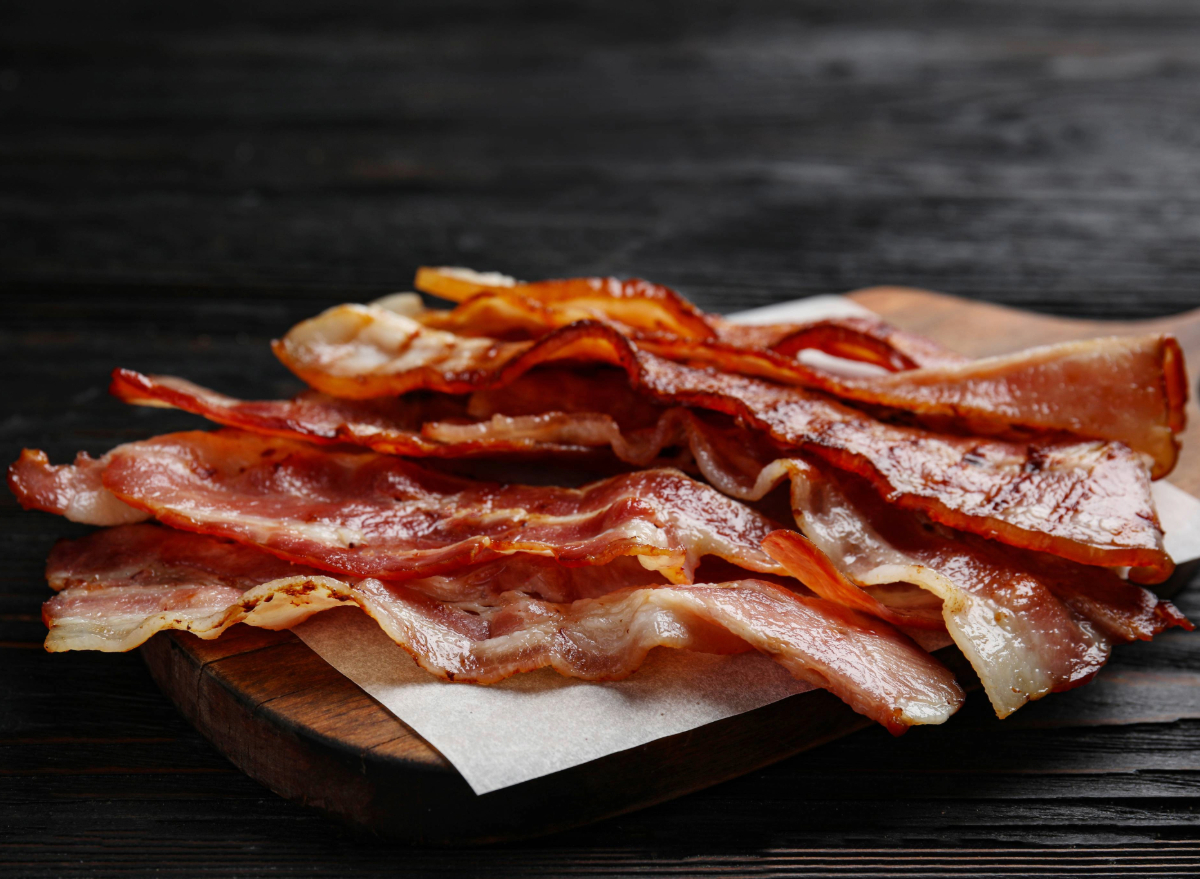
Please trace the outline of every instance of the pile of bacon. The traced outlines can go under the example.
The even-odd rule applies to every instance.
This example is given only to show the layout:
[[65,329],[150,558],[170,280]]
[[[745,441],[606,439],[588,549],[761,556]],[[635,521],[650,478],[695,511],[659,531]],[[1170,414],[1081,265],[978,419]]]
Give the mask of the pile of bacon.
[[[9,470],[9,484],[23,505],[108,528],[55,547],[48,562],[47,650],[129,650],[164,628],[212,638],[237,622],[279,629],[339,604],[360,606],[425,669],[448,680],[487,683],[543,666],[582,679],[615,679],[632,673],[654,646],[723,653],[758,650],[892,730],[945,720],[964,699],[955,677],[926,648],[952,640],[970,662],[1000,717],[1032,699],[1088,681],[1114,646],[1191,623],[1137,583],[1159,583],[1173,570],[1149,487],[1175,463],[1187,388],[1181,353],[1171,337],[1104,338],[973,361],[871,319],[841,318],[796,325],[742,326],[700,311],[672,291],[643,281],[583,279],[526,284],[463,270],[422,269],[416,287],[460,304],[452,310],[427,310],[415,294],[398,294],[371,305],[340,305],[300,324],[274,345],[275,354],[313,389],[291,400],[246,402],[174,378],[116,370],[111,392],[131,404],[186,409],[224,427],[155,437],[57,467],[30,449]],[[581,486],[513,484],[504,474],[540,471],[543,483],[584,464],[600,479]]]

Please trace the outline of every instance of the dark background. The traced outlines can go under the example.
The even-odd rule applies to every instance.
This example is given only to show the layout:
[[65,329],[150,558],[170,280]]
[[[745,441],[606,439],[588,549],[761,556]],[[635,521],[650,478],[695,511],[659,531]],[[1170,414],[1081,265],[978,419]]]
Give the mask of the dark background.
[[[878,283],[908,284],[1060,314],[1135,318],[1200,306],[1200,4],[1184,0],[889,2],[816,3],[5,3],[0,10],[0,452],[10,461],[23,445],[46,448],[55,460],[196,422],[183,415],[123,408],[103,393],[112,366],[176,373],[234,394],[272,396],[295,387],[265,345],[294,321],[328,305],[406,288],[417,264],[459,264],[532,278],[597,273],[649,276],[718,312]],[[41,563],[55,536],[85,530],[18,507],[5,493],[0,508],[0,867],[13,875],[340,875],[411,870],[470,875],[782,875],[809,867],[822,875],[1025,875],[1191,875],[1200,869],[1200,694],[1190,682],[1200,665],[1198,639],[1178,633],[1120,650],[1099,684],[1028,707],[1001,725],[978,694],[951,723],[894,740],[874,729],[700,794],[543,841],[476,851],[414,851],[359,838],[271,794],[236,770],[179,718],[134,655],[43,654]],[[1133,681],[1144,702],[1116,710],[1106,694]],[[1200,617],[1200,599],[1185,591],[1181,608]]]

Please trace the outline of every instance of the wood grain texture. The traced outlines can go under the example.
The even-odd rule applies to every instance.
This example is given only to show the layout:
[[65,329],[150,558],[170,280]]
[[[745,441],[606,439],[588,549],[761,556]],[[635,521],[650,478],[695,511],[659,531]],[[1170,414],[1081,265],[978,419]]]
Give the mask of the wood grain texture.
[[[153,639],[141,649],[152,675],[185,717],[238,766],[279,795],[316,808],[355,827],[409,843],[464,844],[535,837],[637,809],[745,774],[863,728],[867,723],[827,694],[807,694],[480,797],[433,747],[289,633],[247,632],[236,626],[234,633],[210,642],[176,631]],[[1069,321],[910,289],[876,288],[851,295],[901,327],[917,330],[974,357],[1103,334],[1175,332],[1193,364],[1200,364],[1200,312],[1152,321],[1124,322]],[[1176,717],[1182,709],[1176,690],[1200,689],[1200,677],[1163,671],[1106,680],[1106,697],[1085,716],[1097,726],[1122,721],[1155,705]],[[1200,444],[1186,445],[1171,479],[1182,488],[1200,494]],[[979,686],[959,652],[952,647],[940,653],[971,690]],[[1179,588],[1179,578],[1161,588]]]
[[[294,379],[262,353],[272,334],[327,305],[404,288],[415,264],[465,264],[534,278],[588,271],[644,276],[675,285],[706,308],[723,311],[888,282],[1078,318],[1163,316],[1200,306],[1200,204],[1197,175],[1200,9],[1188,0],[917,0],[913,2],[705,0],[683,4],[414,2],[77,3],[0,4],[0,453],[10,461],[24,444],[45,447],[56,459],[195,424],[187,415],[123,407],[102,392],[113,366],[180,374],[225,391],[268,398],[295,390]],[[530,843],[469,851],[429,851],[370,843],[265,791],[212,749],[161,695],[138,656],[42,653],[43,562],[54,538],[86,530],[20,509],[0,493],[0,774],[0,871],[25,876],[596,875],[1196,875],[1200,841],[1200,723],[1189,675],[1200,672],[1200,641],[1177,633],[1119,652],[1096,684],[1026,708],[1002,724],[975,695],[951,725],[898,740],[869,729],[733,781],[632,814]],[[1200,616],[1195,588],[1179,593],[1184,611]]]

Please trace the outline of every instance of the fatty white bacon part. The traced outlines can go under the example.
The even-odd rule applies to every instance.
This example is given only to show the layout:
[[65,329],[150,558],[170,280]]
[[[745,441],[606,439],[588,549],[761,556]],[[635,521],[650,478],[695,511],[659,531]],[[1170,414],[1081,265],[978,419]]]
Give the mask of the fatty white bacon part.
[[[518,552],[550,557],[567,566],[601,565],[621,556],[633,556],[643,567],[677,583],[690,582],[699,559],[712,554],[750,572],[781,573],[783,569],[760,549],[763,538],[776,527],[767,517],[675,470],[657,469],[619,475],[576,489],[481,482],[436,472],[396,457],[365,451],[336,451],[290,440],[233,430],[173,434],[117,447],[103,458],[103,485],[126,504],[174,527],[227,537],[259,547],[286,559],[354,576],[399,580],[453,571]],[[37,479],[21,469],[46,463],[33,454],[14,465],[21,486]],[[49,507],[44,498],[19,496],[25,506]]]
[[371,578],[353,581],[294,566],[247,547],[147,524],[111,529],[55,548],[47,576],[61,591],[44,607],[48,650],[129,650],[162,629],[180,629],[211,639],[236,622],[285,629],[322,610],[344,605],[359,605],[427,671],[452,681],[491,683],[522,672],[550,666],[563,675],[589,680],[621,679],[634,672],[654,646],[731,654],[757,648],[800,679],[833,692],[853,708],[898,733],[913,724],[940,723],[958,708],[964,696],[949,671],[905,636],[883,622],[830,602],[755,580],[685,586],[620,589],[597,598],[557,604],[514,591],[482,596],[474,601],[446,603],[417,591],[420,581],[390,585]]
[[646,352],[610,326],[593,322],[574,323],[531,342],[503,342],[431,330],[412,320],[380,308],[341,305],[295,327],[274,348],[285,364],[316,389],[333,396],[362,399],[399,394],[419,389],[456,393],[507,387],[536,366],[587,363],[621,367],[635,392],[658,404],[716,411],[735,417],[787,447],[804,448],[842,469],[867,477],[889,502],[922,512],[944,525],[1089,564],[1133,567],[1144,581],[1161,581],[1172,569],[1150,494],[1149,473],[1141,457],[1122,443],[1097,441],[1022,443],[942,434],[880,422],[821,393],[740,376],[687,367]]

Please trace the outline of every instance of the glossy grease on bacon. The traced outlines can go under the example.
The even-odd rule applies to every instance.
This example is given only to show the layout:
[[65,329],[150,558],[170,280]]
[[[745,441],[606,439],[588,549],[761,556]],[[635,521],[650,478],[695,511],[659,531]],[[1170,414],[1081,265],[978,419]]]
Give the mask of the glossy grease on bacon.
[[[421,269],[417,285],[430,292],[475,293],[452,311],[417,309],[408,315],[426,326],[466,336],[488,336],[501,340],[534,339],[579,320],[599,320],[616,328],[643,349],[669,359],[816,389],[945,430],[1023,440],[1064,432],[1082,438],[1121,441],[1153,459],[1155,479],[1172,470],[1178,454],[1177,434],[1183,429],[1187,387],[1181,350],[1173,337],[1160,335],[1068,342],[973,362],[868,318],[840,318],[801,325],[741,326],[701,312],[673,291],[644,281],[589,278],[506,285],[472,283],[461,271]],[[802,363],[795,355],[807,347],[889,369],[891,375],[850,377]]]
[[961,705],[963,693],[948,670],[888,624],[829,602],[754,580],[684,586],[620,589],[597,598],[554,604],[516,591],[465,602],[441,602],[418,591],[419,581],[395,585],[368,578],[356,582],[293,566],[248,547],[232,546],[207,536],[135,524],[57,546],[48,566],[48,578],[62,589],[44,609],[50,649],[130,649],[157,631],[174,627],[211,639],[236,621],[271,628],[287,628],[320,611],[343,605],[359,605],[426,670],[454,682],[492,683],[516,673],[549,667],[567,676],[591,680],[619,679],[631,675],[655,646],[732,654],[756,648],[784,666],[795,677],[831,691],[854,709],[899,734],[912,724],[941,723]]
[[229,430],[173,434],[117,447],[102,459],[104,487],[132,508],[144,511],[172,527],[222,536],[258,546],[290,560],[356,576],[397,580],[430,575],[520,552],[547,556],[566,566],[599,565],[625,555],[676,583],[690,582],[700,558],[712,554],[750,571],[781,574],[782,569],[761,550],[761,541],[775,526],[768,518],[675,470],[661,469],[623,474],[576,489],[480,482],[433,471],[399,458],[365,451],[328,450],[292,440]]
[[889,502],[922,512],[944,524],[1014,545],[1052,553],[1087,564],[1133,567],[1148,582],[1163,580],[1172,569],[1149,490],[1149,474],[1140,456],[1121,443],[1090,441],[1019,444],[991,439],[950,435],[882,423],[823,394],[746,377],[687,367],[643,351],[611,327],[597,323],[574,323],[530,343],[505,343],[435,331],[385,309],[342,305],[297,326],[275,348],[282,361],[311,385],[334,396],[364,399],[423,389],[454,393],[507,386],[538,365],[586,362],[620,366],[638,392],[659,404],[697,408],[726,413],[763,432],[785,447],[809,449],[835,466],[867,477]]

